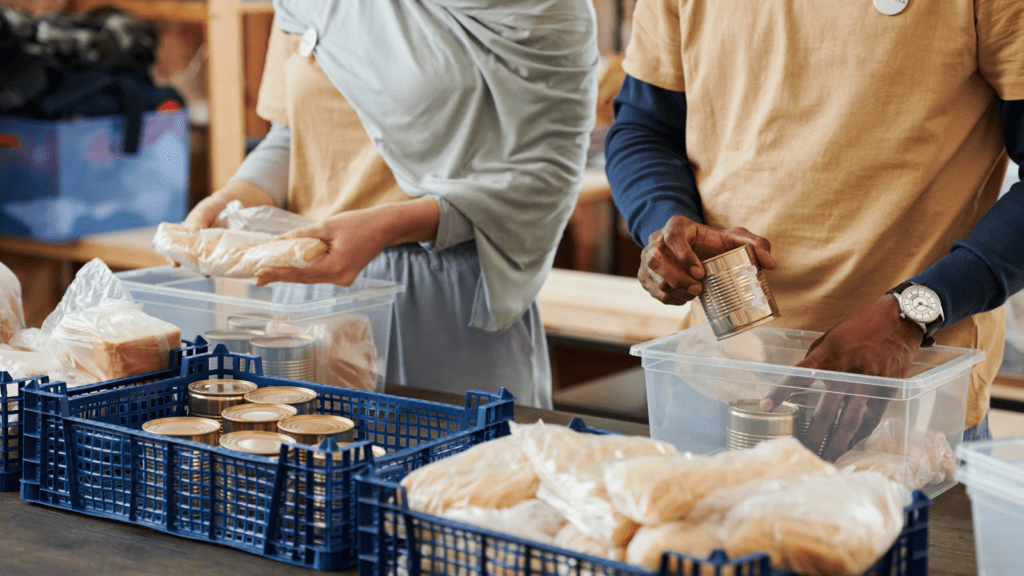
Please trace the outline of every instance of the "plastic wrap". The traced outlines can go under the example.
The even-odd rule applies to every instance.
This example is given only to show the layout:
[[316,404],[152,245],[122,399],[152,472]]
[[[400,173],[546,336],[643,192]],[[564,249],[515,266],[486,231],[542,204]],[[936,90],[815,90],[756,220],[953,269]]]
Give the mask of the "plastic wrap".
[[444,513],[445,517],[458,522],[466,523],[540,542],[551,544],[561,529],[566,525],[566,521],[557,510],[545,502],[535,498],[522,501],[511,507],[496,509],[492,508],[472,507],[450,509]]
[[265,334],[306,334],[316,339],[315,351],[316,381],[324,384],[383,393],[384,380],[383,375],[384,369],[378,357],[373,337],[373,328],[368,316],[357,314],[339,314],[328,319],[325,323],[303,326],[271,320],[264,328]]
[[97,381],[91,375],[76,369],[64,362],[55,354],[48,350],[23,350],[7,345],[0,345],[0,371],[9,373],[12,378],[19,379],[35,376],[44,375],[48,376],[51,381],[64,381],[70,388]]
[[328,246],[318,239],[310,238],[276,239],[274,235],[262,232],[218,228],[192,229],[180,224],[160,223],[152,242],[154,251],[204,275],[242,278],[253,277],[258,269],[265,267],[285,267],[306,268],[325,252]]
[[[644,526],[640,528],[629,543],[626,550],[626,563],[643,567],[653,572],[658,572],[663,554],[668,551],[678,552],[697,558],[707,558],[713,551],[722,547],[722,543],[704,525],[690,521],[675,521],[652,526]],[[678,573],[680,569],[676,559],[671,559],[668,568],[669,573]]]
[[267,233],[276,236],[295,229],[313,224],[315,221],[289,211],[273,206],[259,206],[244,208],[239,200],[235,200],[228,203],[218,216],[215,222],[214,227],[240,231],[245,230]]
[[0,262],[0,344],[8,343],[14,335],[25,327],[22,298],[22,292],[20,282],[13,272],[4,264]]
[[86,310],[70,312],[64,316],[51,335],[52,346],[58,346],[71,361],[73,367],[91,374],[102,381],[167,369],[170,349],[180,347],[181,337],[179,327],[146,314],[133,303],[125,300],[106,300]]
[[[610,545],[604,541],[596,539],[580,529],[576,524],[568,523],[555,535],[554,544],[562,548],[587,555],[619,561],[625,560],[626,554],[625,542],[618,545]],[[560,573],[572,573],[564,570],[560,567]]]
[[760,443],[749,449],[725,452],[710,456],[698,456],[687,453],[670,457],[650,457],[612,464],[606,468],[604,478],[611,502],[621,514],[641,524],[656,524],[681,519],[686,516],[697,502],[712,492],[741,484],[759,478],[797,474],[805,474],[825,476],[835,474],[837,469],[814,454],[793,437],[782,437]]
[[485,508],[508,508],[535,497],[538,485],[538,478],[522,450],[511,437],[507,436],[479,444],[463,452],[437,461],[411,472],[400,482],[406,490],[409,508],[441,516],[452,508],[480,507]]
[[906,488],[875,472],[855,472],[823,477],[793,476],[758,480],[714,492],[694,507],[690,519],[716,531],[727,553],[733,557],[756,552],[768,552],[773,568],[793,570],[801,574],[822,575],[861,574],[889,549],[902,530],[905,506],[911,503],[911,494]]
[[883,420],[870,435],[836,460],[836,467],[843,471],[870,470],[878,472],[910,489],[918,489],[931,483],[953,480],[954,472],[958,465],[955,453],[944,435],[934,430],[919,431],[910,430],[908,435],[906,423],[898,417],[890,417]]
[[612,507],[604,479],[604,467],[612,463],[647,456],[679,454],[671,444],[638,436],[600,435],[577,432],[564,426],[548,426],[541,422],[530,425],[512,425],[512,437],[522,448],[540,479],[541,486],[536,496],[552,505],[584,534],[613,549],[623,546],[638,528],[636,523],[618,512]]

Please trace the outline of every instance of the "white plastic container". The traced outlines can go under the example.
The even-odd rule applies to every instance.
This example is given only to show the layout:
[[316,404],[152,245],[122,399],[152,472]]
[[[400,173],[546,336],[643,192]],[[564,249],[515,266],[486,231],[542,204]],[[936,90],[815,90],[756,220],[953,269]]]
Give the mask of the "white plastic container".
[[1005,576],[1021,574],[1021,568],[1016,554],[1024,539],[1024,436],[994,440],[963,443],[957,447],[957,455],[962,461],[956,472],[957,479],[964,484],[971,501],[978,573],[982,576]]
[[[274,283],[258,288],[254,279],[216,278],[202,276],[183,268],[161,266],[117,273],[134,300],[147,314],[178,325],[185,340],[211,331],[237,327],[246,320],[275,333],[302,333],[318,337],[315,377],[308,381],[366,389],[383,393],[395,299],[406,287],[390,282],[360,279],[351,287],[327,284]],[[343,375],[353,381],[347,384],[338,382]],[[346,330],[337,328],[346,322]]]
[[[810,382],[809,390],[822,392],[821,406],[829,395],[859,396],[889,398],[882,420],[901,438],[895,447],[883,455],[885,460],[901,465],[909,461],[908,454],[915,454],[914,442],[922,438],[932,438],[946,455],[946,474],[930,476],[918,486],[930,497],[953,486],[954,450],[962,439],[971,366],[984,359],[984,351],[938,346],[920,349],[907,379],[876,377],[796,367],[821,333],[760,326],[720,342],[707,324],[681,332],[633,346],[630,353],[642,357],[645,376],[651,437],[669,442],[682,450],[708,455],[726,449],[730,401],[763,398],[778,386],[792,387],[794,393],[808,389],[795,386],[794,381]],[[940,444],[943,437],[949,446]]]

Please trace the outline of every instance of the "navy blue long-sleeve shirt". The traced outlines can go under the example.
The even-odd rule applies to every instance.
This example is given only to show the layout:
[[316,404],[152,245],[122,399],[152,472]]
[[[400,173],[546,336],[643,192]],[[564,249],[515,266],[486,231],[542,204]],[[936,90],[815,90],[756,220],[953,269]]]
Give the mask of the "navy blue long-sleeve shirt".
[[[615,202],[636,242],[644,247],[650,234],[662,228],[671,216],[680,215],[704,224],[701,197],[686,154],[685,133],[687,107],[685,93],[667,90],[628,76],[614,102],[615,121],[606,138],[606,170]],[[1024,182],[1018,182],[993,205],[967,237],[954,243],[948,256],[908,280],[930,287],[938,294],[942,302],[946,325],[1002,305],[1008,297],[1024,287]],[[1024,164],[1024,101],[1009,101],[1002,104],[1002,123],[1008,155],[1019,164]]]

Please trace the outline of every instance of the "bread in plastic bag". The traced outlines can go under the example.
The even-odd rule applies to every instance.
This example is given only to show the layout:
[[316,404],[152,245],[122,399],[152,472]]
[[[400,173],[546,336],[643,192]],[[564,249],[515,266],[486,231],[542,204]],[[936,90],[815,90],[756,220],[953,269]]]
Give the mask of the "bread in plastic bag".
[[[556,535],[554,539],[554,544],[562,548],[586,555],[618,561],[625,561],[626,551],[625,541],[617,545],[611,545],[606,541],[595,539],[576,525],[568,522]],[[568,567],[559,566],[560,573],[571,573],[564,569]]]
[[640,458],[626,462],[612,463],[607,466],[604,477],[611,502],[620,513],[638,523],[652,525],[684,518],[698,501],[714,491],[745,483],[756,478],[800,474],[827,476],[837,473],[836,468],[818,457],[792,436],[772,439],[743,450],[722,452],[711,456],[703,456],[687,453],[669,457]]
[[[626,562],[631,565],[643,567],[653,572],[659,571],[663,554],[668,551],[678,552],[699,559],[706,559],[714,550],[722,548],[722,544],[708,528],[702,524],[690,521],[674,521],[651,526],[642,526],[630,541],[626,549]],[[680,572],[679,560],[671,557],[668,568],[670,573]]]
[[0,371],[7,372],[14,380],[43,375],[48,376],[51,382],[60,381],[65,382],[69,388],[97,382],[96,378],[89,374],[76,369],[68,363],[62,362],[60,357],[49,350],[23,350],[7,345],[0,345]]
[[870,435],[836,460],[835,466],[843,471],[872,470],[880,473],[912,490],[934,483],[953,479],[954,472],[958,465],[955,453],[944,435],[940,432],[933,430],[908,430],[904,420],[897,417],[889,417],[884,419]]
[[0,262],[0,344],[9,343],[16,333],[25,328],[22,297],[22,291],[20,282],[13,272],[4,264]]
[[567,522],[557,510],[542,500],[532,498],[506,508],[486,508],[473,506],[462,508],[453,508],[446,511],[442,516],[455,521],[470,524],[519,537],[549,544],[553,542],[555,537]]
[[284,209],[268,205],[245,208],[239,200],[230,201],[216,218],[214,227],[235,230],[246,230],[267,233],[275,236],[283,234],[294,229],[304,227],[315,223],[315,221]]
[[787,569],[809,575],[835,575],[860,574],[866,570],[891,547],[903,528],[905,507],[911,503],[911,494],[906,488],[875,472],[854,472],[829,476],[796,476],[761,479],[711,493],[693,508],[690,519],[718,532],[716,536],[724,545],[724,549],[731,558],[757,552],[767,552],[774,569]]
[[406,490],[409,508],[440,516],[452,508],[480,507],[487,508],[507,508],[535,497],[538,485],[537,476],[522,450],[510,435],[473,446],[465,451],[431,463],[415,470],[403,478],[401,484]]
[[373,328],[368,316],[358,314],[338,314],[321,323],[303,326],[279,321],[268,322],[264,329],[265,334],[306,334],[317,340],[314,349],[317,382],[329,385],[379,392],[383,392],[384,378],[373,337]]
[[51,334],[51,342],[65,353],[75,368],[85,371],[102,381],[167,369],[170,350],[180,348],[181,338],[179,327],[146,314],[132,302],[121,300],[105,300],[96,306],[66,314]]
[[154,251],[204,275],[243,278],[253,277],[258,269],[265,267],[287,267],[304,268],[309,266],[327,250],[326,244],[314,238],[277,239],[274,235],[261,232],[216,228],[194,229],[182,225],[164,222],[159,225],[152,241]]
[[678,454],[678,450],[670,444],[645,437],[577,432],[565,426],[552,426],[539,422],[529,425],[520,425],[511,422],[512,437],[523,449],[540,480],[537,497],[546,501],[557,509],[584,534],[612,548],[622,547],[638,528],[637,524],[613,508],[604,482],[604,468],[613,463],[645,456]]

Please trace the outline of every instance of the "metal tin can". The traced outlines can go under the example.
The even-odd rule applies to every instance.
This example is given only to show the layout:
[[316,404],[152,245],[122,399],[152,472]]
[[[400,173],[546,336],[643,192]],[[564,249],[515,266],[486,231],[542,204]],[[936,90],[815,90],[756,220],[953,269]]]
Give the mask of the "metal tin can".
[[320,442],[326,438],[331,438],[340,443],[343,442],[348,443],[354,441],[355,429],[355,424],[351,419],[335,415],[308,414],[292,416],[282,419],[277,422],[279,432],[292,436],[297,443],[318,446]]
[[263,387],[244,394],[245,401],[252,403],[262,403],[285,404],[295,407],[298,414],[316,414],[318,397],[316,392],[308,388],[292,386],[278,386],[276,387]]
[[205,332],[203,336],[209,345],[211,351],[219,344],[224,344],[229,352],[240,354],[251,354],[251,348],[250,341],[255,337],[263,334],[261,331],[245,329],[219,329]]
[[313,381],[315,377],[315,350],[316,339],[311,336],[302,334],[258,335],[250,341],[251,353],[262,357],[264,374],[271,376],[307,381]]
[[283,404],[257,403],[246,403],[233,406],[222,411],[224,433],[229,433],[247,430],[258,430],[274,432],[278,432],[278,424],[280,420],[296,415],[297,411],[295,407]]
[[272,315],[260,313],[252,313],[248,315],[236,315],[227,317],[226,322],[228,328],[233,329],[254,330],[262,332],[268,323],[273,320]]
[[766,323],[780,316],[779,310],[758,262],[752,244],[748,244],[701,262],[705,269],[704,289],[699,298],[705,313],[717,338],[721,340]]
[[171,417],[155,419],[146,422],[141,426],[144,431],[156,434],[194,441],[206,444],[216,445],[221,428],[221,424],[214,420],[206,418],[186,416],[187,417]]
[[802,440],[806,434],[811,422],[814,413],[819,403],[822,396],[822,392],[811,391],[806,392],[801,392],[793,395],[783,403],[791,405],[796,407],[796,413],[794,419],[794,435],[798,438]]
[[188,403],[190,415],[213,419],[222,423],[221,413],[226,409],[232,406],[245,403],[245,393],[259,389],[255,383],[241,380],[229,379],[221,380],[203,380],[191,383],[188,387]]
[[250,454],[265,456],[276,459],[279,454],[281,444],[293,442],[292,438],[286,435],[274,432],[260,431],[241,431],[221,435],[219,445],[224,448]]
[[784,403],[772,412],[765,411],[760,408],[760,399],[743,399],[729,402],[729,417],[726,438],[726,446],[731,450],[738,450],[752,447],[762,441],[784,436],[792,436],[794,432],[794,426],[797,407],[791,404]]

